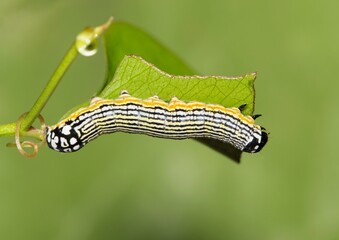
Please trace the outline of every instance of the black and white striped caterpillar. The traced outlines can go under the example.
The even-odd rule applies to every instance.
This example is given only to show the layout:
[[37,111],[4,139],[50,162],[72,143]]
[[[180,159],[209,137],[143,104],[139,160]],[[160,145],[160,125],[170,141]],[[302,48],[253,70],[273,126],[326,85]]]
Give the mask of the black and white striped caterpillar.
[[254,117],[248,116],[244,116],[238,108],[226,108],[220,105],[211,104],[207,104],[200,102],[184,102],[176,98],[167,103],[155,96],[144,100],[130,96],[127,91],[122,91],[120,96],[116,99],[110,100],[98,98],[94,98],[89,106],[78,110],[65,119],[55,125],[46,128],[46,141],[49,147],[57,151],[64,152],[73,152],[78,150],[92,140],[103,134],[118,132],[144,134],[155,137],[174,139],[203,138],[213,138],[230,144],[241,151],[254,153],[260,151],[265,145],[268,139],[268,136],[264,128],[254,123]]

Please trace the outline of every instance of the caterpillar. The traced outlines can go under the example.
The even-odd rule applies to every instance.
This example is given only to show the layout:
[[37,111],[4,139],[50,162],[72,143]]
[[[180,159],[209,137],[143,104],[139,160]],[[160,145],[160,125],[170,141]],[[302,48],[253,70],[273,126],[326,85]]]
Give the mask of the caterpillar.
[[204,138],[213,138],[232,145],[239,150],[252,153],[259,152],[265,145],[268,139],[268,135],[264,128],[254,123],[255,116],[244,116],[238,108],[225,108],[224,106],[199,102],[184,102],[175,97],[168,103],[155,96],[142,100],[129,95],[127,91],[123,90],[118,98],[111,100],[99,98],[93,98],[89,106],[78,110],[65,119],[53,126],[46,127],[46,141],[49,147],[60,152],[75,152],[92,140],[103,134],[118,132],[122,132],[140,134],[144,134],[155,137],[173,139]]

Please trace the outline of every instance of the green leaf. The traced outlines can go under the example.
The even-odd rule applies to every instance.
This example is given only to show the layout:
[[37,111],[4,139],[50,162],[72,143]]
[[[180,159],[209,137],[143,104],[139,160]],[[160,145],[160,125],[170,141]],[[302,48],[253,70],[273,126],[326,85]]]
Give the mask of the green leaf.
[[[146,98],[153,95],[157,95],[164,100],[168,100],[174,96],[187,101],[200,101],[208,103],[214,103],[223,105],[227,107],[238,107],[243,104],[247,104],[243,114],[252,114],[254,109],[254,88],[255,72],[241,77],[232,78],[224,77],[193,77],[188,80],[187,77],[172,76],[166,77],[170,74],[187,76],[196,74],[178,57],[148,34],[129,24],[120,22],[113,22],[103,35],[107,61],[107,72],[105,81],[101,89],[97,95],[104,98],[114,98],[118,96],[121,90],[128,90],[134,97]],[[133,54],[142,57],[146,62],[131,56],[126,59],[125,56]],[[150,65],[152,64],[163,71],[163,73]],[[150,71],[154,75],[150,79]],[[127,73],[131,74],[129,77]]]
[[109,83],[112,79],[118,66],[125,55],[130,55],[132,54],[140,56],[149,62],[155,65],[167,73],[181,75],[193,75],[194,71],[189,68],[182,60],[148,34],[129,24],[120,22],[113,22],[109,28],[106,31],[104,35],[104,43],[106,50],[108,68],[107,69],[107,74],[104,86]]
[[[243,104],[247,104],[244,112],[249,114],[253,112],[254,102],[254,87],[255,73],[249,74],[242,77],[233,77],[231,78],[219,76],[179,76],[167,74],[141,58],[133,55],[134,56],[125,56],[118,67],[112,80],[99,95],[100,98],[113,99],[119,96],[121,90],[127,90],[133,96],[145,99],[146,98],[156,95],[165,101],[170,101],[171,98],[175,96],[184,101],[199,101],[209,103],[220,104],[227,107],[237,106],[238,107]],[[223,142],[210,139],[195,139],[229,157],[236,162],[240,162],[241,152],[230,145]]]
[[174,96],[184,101],[198,101],[208,103],[220,104],[227,107],[239,106],[247,103],[244,113],[248,114],[252,113],[253,107],[253,98],[254,94],[253,83],[255,78],[255,74],[249,74],[242,77],[238,77],[208,76],[204,77],[200,76],[180,76],[167,74],[141,58],[133,55],[131,56],[125,56],[118,67],[112,80],[99,95],[100,98],[111,99],[117,98],[122,90],[127,90],[133,96],[144,99],[156,95],[165,101],[169,101]]
[[[127,90],[132,96],[144,99],[156,95],[162,99],[168,101],[175,96],[184,101],[202,101],[200,102],[219,104],[228,107],[239,107],[240,105],[247,104],[243,112],[245,114],[252,114],[254,107],[254,82],[256,75],[255,73],[248,74],[241,77],[203,76],[194,76],[194,72],[181,60],[173,53],[150,36],[137,28],[126,23],[114,22],[107,30],[104,35],[104,43],[106,51],[107,61],[107,71],[106,78],[103,85],[98,92],[97,96],[109,99],[113,99],[119,96],[121,90]],[[195,139],[238,162],[240,161],[241,152],[230,145],[223,142],[210,139]]]

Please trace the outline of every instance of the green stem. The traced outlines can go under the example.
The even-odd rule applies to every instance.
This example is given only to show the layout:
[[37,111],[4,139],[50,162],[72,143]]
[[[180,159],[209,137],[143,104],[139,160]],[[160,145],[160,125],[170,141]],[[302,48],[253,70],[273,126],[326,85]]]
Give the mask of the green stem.
[[[25,136],[29,136],[41,139],[41,135],[37,132],[27,131],[38,116],[55,90],[65,73],[75,59],[79,52],[85,56],[91,56],[95,54],[97,50],[97,38],[109,27],[113,20],[111,16],[108,21],[102,25],[95,28],[88,28],[83,31],[78,35],[76,40],[64,57],[56,70],[50,79],[40,95],[34,104],[31,109],[23,120],[21,124],[20,135]],[[16,124],[17,123],[1,124],[0,127],[0,137],[5,136],[15,136]]]
[[21,129],[23,130],[27,130],[29,128],[40,113],[43,108],[61,80],[65,73],[67,71],[71,64],[75,59],[78,54],[77,48],[76,48],[75,44],[73,44],[65,56],[47,84],[42,92],[23,121],[21,125]]
[[[71,64],[75,59],[78,54],[77,47],[73,44],[62,60],[60,64],[56,70],[38,98],[27,115],[22,122],[21,127],[21,135],[27,135],[26,132],[31,125],[38,116],[50,97],[53,93],[59,83]],[[0,125],[0,136],[15,136],[16,123],[10,123],[6,124]]]
[[[7,136],[13,136],[15,135],[16,127],[16,122],[14,123],[4,124],[0,125],[0,137]],[[23,131],[19,134],[22,136],[27,136],[35,138],[41,140],[42,138],[41,133],[40,135],[39,131],[34,131],[30,130],[32,131]]]
[[0,125],[0,137],[5,136],[13,136],[15,135],[16,123],[11,123],[7,124],[4,124]]

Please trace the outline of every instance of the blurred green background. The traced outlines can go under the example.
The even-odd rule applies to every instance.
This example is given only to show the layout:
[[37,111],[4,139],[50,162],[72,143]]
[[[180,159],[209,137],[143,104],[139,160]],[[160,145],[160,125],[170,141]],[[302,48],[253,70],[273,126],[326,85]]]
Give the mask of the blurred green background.
[[[1,124],[15,121],[19,115],[29,109],[77,34],[87,25],[95,26],[104,22],[112,15],[117,19],[132,23],[150,33],[175,52],[201,75],[238,75],[258,71],[256,83],[256,112],[264,115],[257,121],[271,132],[269,142],[262,152],[254,155],[244,154],[240,166],[195,141],[174,141],[119,133],[101,137],[75,154],[61,154],[44,147],[36,159],[25,159],[16,150],[4,147],[12,138],[0,138],[0,239],[43,239],[66,240],[109,239],[256,239],[264,240],[339,239],[339,165],[336,150],[338,131],[337,124],[338,82],[336,78],[339,52],[338,10],[339,2],[334,0],[268,1],[212,0],[208,1],[180,0],[165,1],[153,0],[117,1],[53,0],[0,0],[0,75],[1,81],[0,94]],[[105,60],[102,49],[97,56],[90,58],[79,57],[65,77],[43,112],[48,124],[53,124],[70,108],[89,99],[102,83],[105,75]]]

